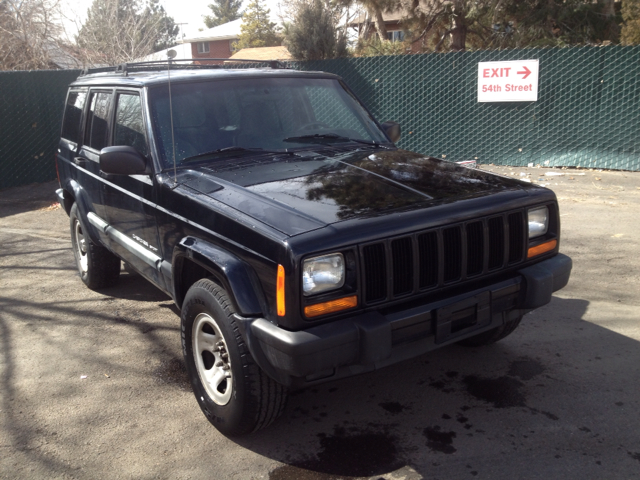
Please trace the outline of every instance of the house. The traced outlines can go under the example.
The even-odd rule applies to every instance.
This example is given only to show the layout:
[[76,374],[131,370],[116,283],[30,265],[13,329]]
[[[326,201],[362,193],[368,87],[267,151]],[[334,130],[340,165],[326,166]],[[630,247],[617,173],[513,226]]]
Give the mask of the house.
[[187,43],[188,44],[179,44],[169,48],[153,53],[141,58],[137,59],[136,58],[136,62],[153,61],[165,61],[168,59],[167,52],[173,49],[176,53],[175,60],[189,60],[193,58],[192,55],[191,45]]
[[181,39],[178,42],[182,44],[190,44],[191,48],[191,58],[198,64],[197,58],[230,58],[233,52],[233,45],[240,36],[241,30],[242,18],[202,31],[191,37]]
[[49,68],[54,69],[81,69],[89,67],[105,66],[88,60],[88,52],[75,46],[58,41],[42,44],[48,58]]
[[[401,23],[404,13],[402,10],[391,12],[383,12],[382,17],[387,33],[387,40],[394,42],[402,42],[405,38],[405,34]],[[362,14],[349,24],[358,34],[368,38],[376,34],[376,28],[369,14]]]
[[271,60],[279,60],[284,61],[293,59],[292,58],[291,54],[285,46],[276,46],[272,47],[246,48],[238,51],[231,56],[229,60],[240,59],[262,60],[266,61]]

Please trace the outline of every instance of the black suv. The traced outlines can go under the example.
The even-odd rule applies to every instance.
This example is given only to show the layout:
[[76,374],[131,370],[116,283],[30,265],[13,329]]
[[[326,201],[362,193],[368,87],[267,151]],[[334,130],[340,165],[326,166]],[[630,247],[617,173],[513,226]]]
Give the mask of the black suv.
[[472,346],[490,344],[512,333],[526,312],[549,303],[552,293],[567,284],[572,260],[559,253],[560,222],[556,197],[551,190],[396,148],[401,129],[393,122],[379,124],[338,75],[276,68],[229,68],[225,65],[179,67],[166,63],[130,65],[81,75],[69,88],[57,158],[60,186],[57,194],[70,218],[72,244],[82,280],[92,290],[116,283],[122,260],[174,299],[181,311],[182,346],[188,374],[199,405],[209,421],[225,434],[241,434],[267,426],[283,411],[287,391],[380,368],[456,342]]

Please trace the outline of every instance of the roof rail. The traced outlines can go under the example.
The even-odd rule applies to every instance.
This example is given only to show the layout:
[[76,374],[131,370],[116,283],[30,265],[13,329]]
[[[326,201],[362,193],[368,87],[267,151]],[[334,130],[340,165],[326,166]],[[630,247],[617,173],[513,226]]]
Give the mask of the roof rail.
[[[89,68],[83,69],[79,76],[83,76],[96,73],[107,73],[120,74],[126,76],[129,72],[152,71],[164,70],[170,68],[173,70],[190,69],[217,69],[230,68],[231,64],[242,63],[251,63],[264,64],[273,69],[288,69],[286,64],[278,60],[233,59],[225,58],[195,58],[193,59],[172,59],[140,62],[128,63],[123,63],[116,66]],[[196,61],[215,62],[219,63],[208,63],[204,64],[198,63],[183,63]]]

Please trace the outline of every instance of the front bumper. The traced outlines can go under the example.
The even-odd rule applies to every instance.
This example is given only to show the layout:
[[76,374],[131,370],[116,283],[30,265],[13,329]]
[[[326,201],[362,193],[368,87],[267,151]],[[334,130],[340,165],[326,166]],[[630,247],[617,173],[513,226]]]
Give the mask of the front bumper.
[[281,383],[297,387],[362,373],[401,361],[497,327],[533,309],[549,303],[552,293],[567,285],[572,266],[571,259],[560,253],[552,258],[521,270],[512,278],[471,291],[401,311],[373,311],[296,332],[286,331],[263,319],[250,320],[248,327],[249,346],[255,359],[266,372]]

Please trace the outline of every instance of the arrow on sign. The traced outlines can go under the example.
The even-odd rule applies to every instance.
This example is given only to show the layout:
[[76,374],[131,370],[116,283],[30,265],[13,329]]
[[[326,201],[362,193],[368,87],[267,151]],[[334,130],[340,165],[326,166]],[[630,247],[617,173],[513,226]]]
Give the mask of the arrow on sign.
[[517,72],[517,74],[524,75],[523,78],[524,79],[526,79],[531,73],[531,71],[525,66],[524,65],[524,70],[522,71]]

